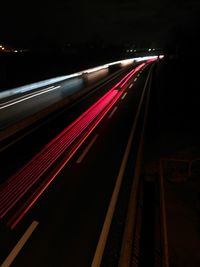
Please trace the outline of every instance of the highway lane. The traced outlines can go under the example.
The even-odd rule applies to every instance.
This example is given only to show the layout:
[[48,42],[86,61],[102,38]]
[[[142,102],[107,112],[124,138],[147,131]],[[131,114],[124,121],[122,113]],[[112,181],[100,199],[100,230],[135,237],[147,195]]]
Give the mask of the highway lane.
[[[65,105],[69,101],[68,97],[72,95],[76,95],[77,92],[86,90],[86,87],[90,86],[95,83],[113,74],[113,66],[115,66],[115,71],[125,68],[142,60],[142,57],[137,59],[133,59],[123,60],[116,62],[109,63],[104,65],[93,68],[69,75],[58,77],[43,81],[11,89],[6,91],[0,92],[0,130],[2,131],[10,126],[15,124],[35,114],[42,113],[41,111],[53,106],[58,109],[61,101],[65,100]],[[4,137],[0,135],[1,140]]]
[[[57,104],[65,99],[67,103],[68,102],[66,98],[72,95],[76,95],[77,92],[85,90],[87,86],[88,87],[104,78],[109,77],[113,73],[108,64],[82,71],[73,74],[55,78],[28,85],[23,86],[18,88],[14,88],[0,93],[0,129],[2,130],[18,122],[47,108]],[[117,63],[116,66],[117,66],[116,70],[122,69],[127,65],[122,65],[122,63]],[[133,60],[130,62],[133,63]]]
[[111,74],[108,69],[106,69],[95,71],[82,75],[72,78],[67,79],[53,84],[54,85],[44,87],[34,91],[26,94],[22,94],[12,99],[7,100],[0,104],[0,125],[1,129],[3,129],[38,112],[39,112],[52,105],[56,104],[70,96],[75,94],[79,91],[84,89],[85,87],[90,85]]
[[[40,195],[46,188],[52,182],[82,144],[88,137],[114,105],[119,101],[120,97],[124,98],[123,94],[126,86],[127,82],[141,70],[145,68],[145,63],[142,63],[127,74],[97,101],[92,105],[58,135],[54,138],[38,153],[21,168],[2,184],[0,192],[0,216],[2,220],[27,194],[31,194],[31,196],[24,200],[23,206],[19,213],[9,220],[8,225],[13,229],[18,222],[22,219],[24,213],[30,208]],[[37,187],[33,191],[33,187]]]
[[37,90],[33,92],[26,92],[26,93],[11,99],[1,104],[0,105],[0,140],[5,141],[15,135],[19,133],[29,127],[40,122],[40,121],[48,119],[48,117],[59,110],[64,109],[69,106],[74,102],[89,93],[93,90],[97,90],[98,86],[101,90],[101,85],[105,85],[120,74],[127,71],[128,66],[123,66],[117,64],[114,69],[110,69],[106,68],[100,69],[94,68],[88,72],[85,71],[83,75],[72,78],[56,83],[49,87]]
[[60,82],[55,85],[45,88],[36,93],[36,92],[23,96],[18,97],[16,100],[9,100],[3,103],[0,107],[0,125],[1,129],[3,129],[38,112],[39,112],[48,107],[59,102],[64,98],[80,90],[84,87],[84,82],[82,77],[76,77],[68,81],[64,81]]
[[[71,161],[67,168],[56,178],[56,184],[54,183],[42,197],[27,217],[26,220],[29,224],[34,218],[39,221],[38,231],[32,236],[36,238],[35,248],[31,246],[32,251],[27,253],[36,254],[35,258],[32,255],[30,263],[30,256],[25,256],[16,261],[16,266],[47,266],[63,266],[69,261],[69,266],[89,266],[88,252],[91,256],[95,246],[94,236],[98,236],[106,208],[109,198],[115,179],[116,174],[123,150],[126,143],[131,124],[134,118],[133,114],[137,106],[138,100],[144,80],[138,81],[142,84],[136,89],[131,83],[131,88],[125,93],[121,95],[121,104],[113,109],[107,117],[104,124],[98,127],[87,142],[88,145],[97,134],[95,141],[84,160],[84,164],[75,162],[81,157],[78,154],[76,161]],[[78,257],[68,257],[73,254],[73,248],[78,250],[82,256]],[[82,152],[80,150],[79,154],[84,152],[84,147],[82,147]],[[76,260],[79,260],[79,265],[76,265]],[[86,230],[89,226],[90,234]],[[84,251],[82,246],[83,244],[82,240],[84,240]],[[41,249],[37,250],[40,243]],[[40,232],[41,236],[37,237]],[[118,114],[118,119],[115,118]]]
[[[69,105],[65,105],[63,109],[58,112],[51,113],[46,119],[41,121],[40,124],[33,124],[33,127],[28,128],[21,134],[14,136],[5,140],[7,142],[2,142],[0,149],[2,155],[2,159],[0,163],[1,169],[1,181],[5,180],[6,178],[27,161],[36,153],[40,151],[40,149],[54,137],[59,134],[62,130],[74,120],[92,104],[96,101],[106,92],[119,81],[128,70],[123,68],[117,76],[115,72],[110,80],[103,82],[103,83],[88,90],[86,94],[72,101]],[[6,167],[8,160],[10,163],[10,168]],[[16,157],[19,159],[16,161]],[[72,94],[72,99],[74,96]]]

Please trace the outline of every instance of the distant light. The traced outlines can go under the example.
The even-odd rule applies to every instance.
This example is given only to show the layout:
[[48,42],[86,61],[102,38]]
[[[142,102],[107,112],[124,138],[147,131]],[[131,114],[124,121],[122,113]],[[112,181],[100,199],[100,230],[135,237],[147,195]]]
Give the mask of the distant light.
[[4,46],[0,45],[0,49],[1,48]]
[[133,52],[133,49],[131,49],[130,52]]
[[127,54],[129,51],[130,50],[126,50]]
[[19,52],[17,51],[19,50],[14,50],[15,53]]
[[164,58],[164,55],[160,55],[159,57],[160,59]]
[[148,51],[151,51],[151,49],[148,49]]
[[136,50],[135,48],[134,52],[138,51]]
[[3,48],[2,46],[2,50],[5,50],[4,46]]

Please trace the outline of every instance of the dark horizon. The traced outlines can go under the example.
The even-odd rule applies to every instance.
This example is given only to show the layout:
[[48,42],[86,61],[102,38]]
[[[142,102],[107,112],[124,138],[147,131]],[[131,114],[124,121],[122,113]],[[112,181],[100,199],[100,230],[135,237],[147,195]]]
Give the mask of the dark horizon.
[[1,6],[1,16],[0,20],[2,26],[0,32],[0,43],[23,47],[32,47],[48,45],[54,47],[56,46],[60,47],[68,43],[80,43],[101,42],[107,44],[115,44],[120,45],[126,43],[132,43],[139,47],[146,47],[150,46],[161,47],[165,47],[172,43],[182,41],[195,43],[198,36],[200,5],[199,1],[172,1],[168,0],[161,4],[159,0],[150,1],[133,1],[127,0],[122,3],[116,0],[104,1],[63,1],[65,0],[55,1],[51,0],[40,3],[29,1],[28,5],[25,1],[10,4],[5,2]]

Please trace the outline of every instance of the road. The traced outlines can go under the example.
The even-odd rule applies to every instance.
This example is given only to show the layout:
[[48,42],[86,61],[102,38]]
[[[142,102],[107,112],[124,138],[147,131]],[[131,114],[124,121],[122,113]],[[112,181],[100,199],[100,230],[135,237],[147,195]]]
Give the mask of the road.
[[[48,80],[42,81],[1,92],[0,93],[0,129],[3,130],[14,124],[19,122],[26,118],[29,118],[35,114],[41,113],[46,109],[53,106],[58,109],[61,101],[65,100],[65,104],[71,100],[68,98],[75,98],[77,92],[87,91],[86,88],[91,86],[101,80],[112,76],[113,72],[112,65],[106,64],[101,66],[82,71],[69,75],[53,78]],[[115,72],[118,70],[123,70],[127,64],[123,63],[126,60],[119,62],[109,63],[115,65]],[[128,64],[132,64],[133,60],[128,62]]]
[[[149,70],[149,65],[141,64],[127,74],[114,85],[112,80],[111,86],[95,103],[74,121],[73,109],[82,110],[76,107],[68,110],[68,116],[72,122],[68,127],[61,131],[60,135],[52,139],[52,135],[48,136],[51,141],[41,150],[42,144],[37,138],[32,142],[39,145],[32,153],[36,154],[30,163],[24,165],[27,159],[22,154],[20,163],[25,166],[10,178],[3,183],[0,196],[2,204],[0,210],[4,232],[0,246],[2,253],[1,261],[3,261],[26,230],[33,222],[37,222],[37,226],[27,243],[15,260],[12,266],[84,266],[90,266],[92,261],[107,210],[123,156],[124,151],[128,141],[130,130],[134,122],[139,101],[141,97]],[[13,148],[9,148],[4,155],[3,166],[8,166],[20,152],[14,152],[14,156],[10,154]],[[27,142],[31,148],[30,138],[18,144],[15,148],[26,147]],[[30,174],[25,182],[24,178],[30,170]],[[5,177],[9,176],[9,171],[5,172]],[[20,164],[13,168],[20,169]],[[46,135],[40,133],[41,139]],[[80,102],[78,105],[85,106]],[[56,131],[52,130],[54,136]],[[68,140],[72,142],[67,145]]]

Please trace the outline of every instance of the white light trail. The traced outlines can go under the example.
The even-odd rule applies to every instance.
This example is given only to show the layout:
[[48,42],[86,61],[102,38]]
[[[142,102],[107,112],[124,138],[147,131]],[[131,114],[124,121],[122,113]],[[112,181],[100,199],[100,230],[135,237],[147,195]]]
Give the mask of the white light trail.
[[[83,76],[81,75],[88,74],[94,72],[96,72],[103,69],[108,69],[110,65],[111,66],[114,65],[121,64],[122,67],[128,64],[130,64],[136,62],[143,61],[151,59],[158,58],[158,56],[147,56],[145,57],[138,57],[127,59],[117,61],[106,64],[92,68],[84,70],[71,74],[58,77],[56,77],[42,81],[40,81],[22,86],[14,88],[1,92],[0,93],[0,99],[11,97],[20,94],[51,85],[52,87],[55,83],[59,82],[73,78]],[[159,57],[161,60],[164,56],[165,55],[160,55]]]

